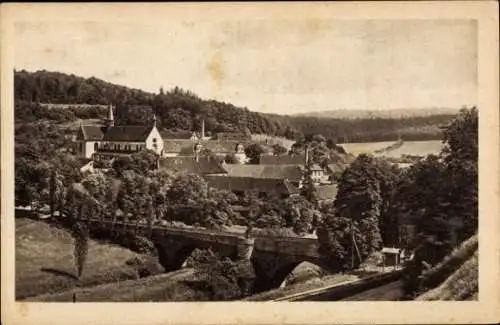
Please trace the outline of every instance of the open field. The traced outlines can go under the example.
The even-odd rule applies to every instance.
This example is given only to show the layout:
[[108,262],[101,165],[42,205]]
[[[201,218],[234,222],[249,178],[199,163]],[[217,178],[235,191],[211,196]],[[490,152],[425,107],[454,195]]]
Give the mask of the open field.
[[136,258],[153,274],[163,273],[163,268],[158,263],[154,257],[138,254],[127,249],[115,245],[100,243],[90,239],[87,258],[80,281],[75,280],[75,269],[73,255],[73,239],[68,231],[50,225],[44,222],[27,219],[16,219],[16,299],[21,299],[42,294],[53,293],[70,289],[76,286],[82,287],[138,278],[138,265],[128,265],[127,262]]
[[[438,154],[442,147],[442,142],[439,140],[431,140],[427,141],[404,141],[401,147],[375,155],[397,158],[403,155],[412,155],[425,156],[429,154]],[[383,149],[395,143],[391,141],[387,141],[383,142],[359,143],[350,143],[340,144],[346,151],[356,155],[363,153],[375,154],[375,151]]]

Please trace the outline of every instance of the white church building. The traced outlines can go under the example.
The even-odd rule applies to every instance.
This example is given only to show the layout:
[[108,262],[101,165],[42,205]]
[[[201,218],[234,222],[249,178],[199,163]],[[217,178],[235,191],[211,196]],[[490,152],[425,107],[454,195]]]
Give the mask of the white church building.
[[156,116],[152,125],[138,126],[115,126],[114,122],[113,107],[110,105],[107,119],[103,125],[81,125],[74,140],[76,154],[81,157],[90,158],[95,161],[108,160],[121,155],[128,155],[144,149],[149,149],[161,156],[163,152],[164,142],[156,126]]

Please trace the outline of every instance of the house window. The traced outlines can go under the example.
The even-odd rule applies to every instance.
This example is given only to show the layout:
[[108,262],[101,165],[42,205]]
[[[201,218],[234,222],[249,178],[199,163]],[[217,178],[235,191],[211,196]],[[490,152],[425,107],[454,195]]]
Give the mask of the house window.
[[96,141],[94,144],[94,151],[98,151],[98,144]]

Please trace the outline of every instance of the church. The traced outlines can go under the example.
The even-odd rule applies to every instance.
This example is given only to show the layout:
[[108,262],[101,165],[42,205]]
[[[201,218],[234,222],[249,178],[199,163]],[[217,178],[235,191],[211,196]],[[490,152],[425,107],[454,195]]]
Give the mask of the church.
[[156,117],[154,117],[152,125],[138,126],[114,126],[114,119],[113,108],[110,104],[107,120],[106,118],[104,125],[81,125],[74,140],[76,152],[78,156],[91,159],[95,161],[105,161],[121,155],[129,155],[145,149],[149,149],[160,155],[163,153],[164,143],[156,124]]

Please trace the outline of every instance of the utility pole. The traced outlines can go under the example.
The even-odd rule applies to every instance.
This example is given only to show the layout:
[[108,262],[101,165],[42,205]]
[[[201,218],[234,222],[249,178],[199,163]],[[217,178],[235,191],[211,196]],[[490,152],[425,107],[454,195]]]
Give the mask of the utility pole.
[[351,247],[351,270],[354,269],[354,239],[353,222],[352,217],[349,213],[350,223]]

